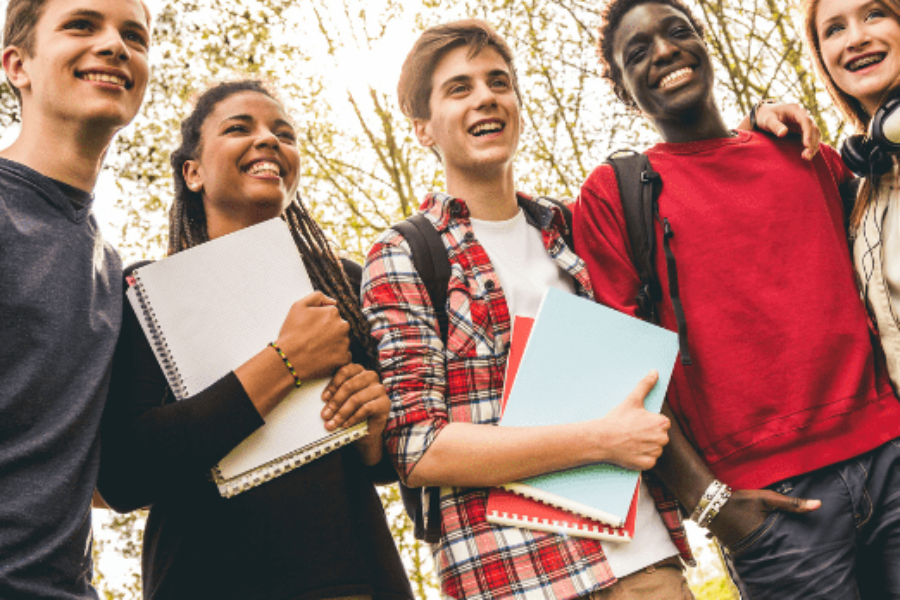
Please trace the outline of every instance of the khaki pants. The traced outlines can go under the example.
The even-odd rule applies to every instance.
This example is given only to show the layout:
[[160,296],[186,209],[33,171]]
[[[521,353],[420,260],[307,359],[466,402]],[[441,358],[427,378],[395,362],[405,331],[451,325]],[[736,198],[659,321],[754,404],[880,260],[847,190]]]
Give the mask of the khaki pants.
[[584,600],[693,600],[694,598],[684,574],[684,568],[679,557],[673,556],[625,577],[619,580],[611,586],[583,597]]

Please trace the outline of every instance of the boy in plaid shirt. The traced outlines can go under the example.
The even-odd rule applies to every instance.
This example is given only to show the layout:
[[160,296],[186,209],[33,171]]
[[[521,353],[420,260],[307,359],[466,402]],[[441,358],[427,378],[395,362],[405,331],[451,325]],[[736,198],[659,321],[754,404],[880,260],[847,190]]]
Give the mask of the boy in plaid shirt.
[[656,374],[647,375],[621,405],[603,419],[564,426],[498,428],[499,410],[512,315],[534,316],[544,291],[551,285],[589,298],[594,297],[584,264],[563,241],[564,216],[553,203],[515,191],[513,164],[522,123],[517,80],[509,47],[485,22],[470,19],[431,28],[421,36],[405,62],[398,89],[402,109],[412,120],[419,143],[438,152],[446,171],[447,191],[427,195],[420,209],[440,233],[453,268],[446,297],[449,322],[445,348],[423,282],[414,269],[408,244],[398,232],[388,229],[370,251],[363,281],[364,308],[377,338],[384,382],[393,402],[392,413],[385,432],[387,447],[404,482],[411,486],[441,487],[442,536],[434,551],[443,594],[457,598],[618,598],[629,593],[668,600],[692,597],[683,575],[681,560],[692,561],[674,501],[653,484],[643,490],[636,537],[630,544],[615,544],[492,525],[484,519],[489,487],[543,473],[604,461],[643,471],[653,466],[667,441],[668,418],[644,410],[643,398],[656,382]]

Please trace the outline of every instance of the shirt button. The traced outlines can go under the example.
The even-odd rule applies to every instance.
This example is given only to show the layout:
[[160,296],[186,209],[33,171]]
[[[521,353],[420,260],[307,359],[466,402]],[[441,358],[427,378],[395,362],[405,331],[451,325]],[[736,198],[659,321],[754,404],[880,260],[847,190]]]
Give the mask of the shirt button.
[[493,280],[488,280],[485,285],[485,288],[489,291],[493,291],[495,287],[495,284]]

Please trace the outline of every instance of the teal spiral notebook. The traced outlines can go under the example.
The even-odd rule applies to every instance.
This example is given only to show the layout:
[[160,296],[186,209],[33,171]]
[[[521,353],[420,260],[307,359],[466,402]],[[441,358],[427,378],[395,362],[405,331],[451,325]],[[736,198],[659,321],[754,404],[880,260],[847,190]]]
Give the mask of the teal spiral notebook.
[[[678,351],[678,339],[675,333],[608,308],[591,301],[551,288],[545,296],[538,313],[501,421],[501,426],[534,426],[572,423],[601,418],[624,400],[642,378],[652,370],[658,371],[660,380],[644,401],[648,410],[660,412]],[[600,463],[574,469],[547,474],[502,486],[524,496],[620,527],[627,516],[640,473],[609,464]]]

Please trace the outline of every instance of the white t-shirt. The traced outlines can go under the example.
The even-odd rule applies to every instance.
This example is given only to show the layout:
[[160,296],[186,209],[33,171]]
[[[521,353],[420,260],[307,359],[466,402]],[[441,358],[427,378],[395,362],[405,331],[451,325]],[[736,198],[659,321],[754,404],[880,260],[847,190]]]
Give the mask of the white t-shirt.
[[895,163],[893,175],[890,179],[885,177],[878,192],[888,196],[887,207],[882,225],[883,229],[883,244],[882,248],[883,264],[883,275],[886,282],[891,305],[894,315],[900,315],[900,205],[900,188],[897,184],[897,167]]
[[[520,208],[516,216],[507,221],[488,221],[471,219],[474,235],[487,253],[500,281],[511,316],[535,317],[545,292],[551,286],[570,293],[575,293],[575,281],[550,258],[543,244],[541,232],[528,224]],[[678,551],[671,539],[647,487],[642,482],[638,508],[635,536],[629,543],[601,542],[614,576],[620,578],[672,556],[677,555]]]

